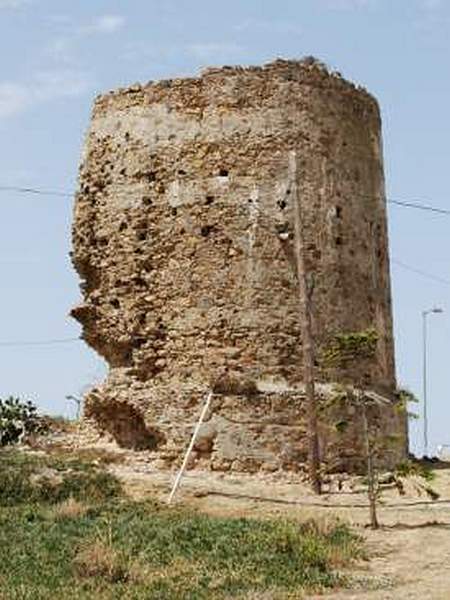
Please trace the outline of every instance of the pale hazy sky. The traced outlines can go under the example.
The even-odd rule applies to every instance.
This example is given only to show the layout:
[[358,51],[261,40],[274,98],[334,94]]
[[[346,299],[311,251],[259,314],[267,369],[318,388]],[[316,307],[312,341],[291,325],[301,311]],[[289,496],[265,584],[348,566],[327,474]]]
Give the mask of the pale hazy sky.
[[[448,113],[450,104],[450,0],[229,0],[225,2],[193,0],[0,0],[0,186],[27,186],[71,192],[75,187],[80,148],[95,93],[140,81],[194,73],[206,65],[259,63],[279,57],[294,58],[314,54],[353,80],[366,86],[380,100],[383,116],[388,197],[404,200],[417,200],[450,209],[448,180],[450,125]],[[0,264],[2,287],[0,298],[0,395],[15,394],[31,397],[45,410],[68,415],[67,394],[77,394],[88,384],[102,377],[103,363],[81,342],[44,346],[5,346],[4,342],[61,339],[79,336],[79,326],[66,315],[79,296],[78,283],[68,258],[72,201],[71,197],[24,195],[0,189]],[[421,394],[421,310],[437,304],[447,312],[430,317],[429,338],[430,355],[429,394],[432,447],[450,441],[450,370],[448,366],[450,334],[450,217],[390,206],[391,257],[417,270],[431,273],[443,281],[428,279],[393,262],[392,267],[398,382]],[[412,426],[413,448],[420,447],[420,422]]]

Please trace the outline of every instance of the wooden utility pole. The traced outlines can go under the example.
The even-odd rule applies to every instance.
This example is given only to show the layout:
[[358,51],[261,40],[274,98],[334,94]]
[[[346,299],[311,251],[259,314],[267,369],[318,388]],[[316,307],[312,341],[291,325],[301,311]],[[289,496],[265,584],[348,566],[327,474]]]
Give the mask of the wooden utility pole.
[[308,193],[308,185],[302,186],[302,198],[299,192],[297,181],[297,157],[295,151],[291,151],[289,157],[289,171],[290,187],[294,213],[294,240],[296,264],[298,281],[299,305],[299,312],[302,341],[303,369],[303,379],[305,387],[307,410],[308,459],[310,480],[315,493],[320,494],[321,490],[320,459],[318,430],[317,403],[315,393],[314,366],[314,346],[312,332],[311,293],[306,269],[304,232],[303,231],[302,202],[309,202]]
[[365,402],[364,393],[360,393],[362,408],[363,431],[365,444],[367,467],[368,493],[371,525],[372,529],[378,529],[379,525],[377,517],[377,496],[376,475],[373,462],[374,458],[374,454],[370,439],[370,435],[368,423],[366,406]]

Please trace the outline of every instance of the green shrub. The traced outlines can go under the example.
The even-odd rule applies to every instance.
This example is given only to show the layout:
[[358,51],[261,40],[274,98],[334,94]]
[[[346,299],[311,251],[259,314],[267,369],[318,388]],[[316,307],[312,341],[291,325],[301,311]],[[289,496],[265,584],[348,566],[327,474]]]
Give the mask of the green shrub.
[[31,401],[23,401],[17,398],[11,396],[4,400],[0,399],[0,446],[4,446],[16,443],[26,436],[35,433],[41,434],[47,432],[47,426],[44,420],[38,415],[36,406]]
[[431,470],[428,466],[423,464],[416,460],[405,460],[396,467],[396,474],[397,476],[405,478],[413,476],[419,477],[429,482],[433,481],[435,478],[435,472]]
[[27,503],[57,503],[71,497],[78,500],[94,502],[99,502],[120,495],[120,484],[114,476],[90,463],[84,463],[76,460],[64,461],[47,456],[43,457],[31,455],[11,449],[4,449],[0,454],[0,506],[12,506]]

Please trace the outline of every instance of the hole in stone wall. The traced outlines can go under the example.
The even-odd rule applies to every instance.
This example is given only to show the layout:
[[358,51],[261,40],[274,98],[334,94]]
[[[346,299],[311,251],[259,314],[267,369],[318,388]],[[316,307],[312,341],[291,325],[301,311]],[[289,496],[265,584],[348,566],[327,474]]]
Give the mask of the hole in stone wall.
[[146,174],[147,181],[148,180],[150,182],[155,182],[156,180],[156,173],[153,171],[151,171]]
[[342,237],[340,236],[339,236],[335,238],[335,242],[336,246],[341,246],[343,243]]
[[118,309],[120,308],[120,303],[118,299],[117,298],[113,298],[110,302],[110,304],[113,308]]
[[125,231],[128,227],[128,223],[126,222],[122,222],[119,226],[119,230],[120,232]]
[[134,349],[138,349],[142,347],[145,343],[145,338],[141,337],[135,337],[134,339],[133,337],[131,344]]
[[284,199],[277,201],[277,204],[281,210],[284,210],[286,208],[287,204],[285,200]]
[[130,134],[129,132],[125,132],[124,137],[126,141],[129,141],[130,139]]
[[142,199],[142,203],[146,206],[151,206],[153,203],[150,197],[146,196],[145,195]]
[[289,224],[285,222],[283,223],[278,223],[275,225],[275,229],[277,233],[284,233],[289,231]]
[[179,168],[178,173],[181,176],[186,175],[186,171],[182,170],[184,169],[180,169]]
[[214,200],[214,196],[210,195],[208,195],[206,196],[205,205],[209,205],[213,204]]
[[103,402],[92,400],[86,405],[86,416],[94,419],[101,429],[108,432],[112,435],[119,446],[135,450],[154,450],[166,441],[165,436],[157,428],[147,426],[141,413],[133,406],[124,402],[111,401],[105,399]]
[[200,232],[203,237],[208,237],[213,230],[214,228],[214,226],[210,225],[204,225],[206,226],[202,226]]
[[343,217],[342,216],[342,207],[338,206],[336,206],[335,209],[336,213],[336,217],[339,218]]
[[133,280],[134,284],[137,286],[143,287],[146,286],[146,282],[143,278],[139,277],[134,277]]
[[149,272],[153,270],[153,267],[151,259],[146,259],[141,266],[144,272]]
[[317,246],[314,244],[312,243],[307,245],[306,249],[308,253],[314,256],[315,255],[317,251]]
[[219,172],[219,176],[222,177],[228,177],[229,175],[229,171],[227,169],[221,168]]
[[172,208],[171,211],[172,216],[177,216],[177,208]]
[[164,323],[160,321],[157,326],[157,330],[154,334],[156,339],[162,340],[166,340],[167,338],[167,329]]
[[121,176],[125,176],[126,174],[126,170],[127,169],[123,168],[119,171],[119,173]]
[[145,241],[147,238],[147,232],[139,232],[137,236],[137,239],[140,241]]

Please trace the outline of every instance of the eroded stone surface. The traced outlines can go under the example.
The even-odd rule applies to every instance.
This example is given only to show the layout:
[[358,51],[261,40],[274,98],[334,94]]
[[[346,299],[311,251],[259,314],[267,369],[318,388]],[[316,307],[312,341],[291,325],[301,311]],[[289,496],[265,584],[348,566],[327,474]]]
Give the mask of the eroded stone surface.
[[[84,301],[72,313],[82,323],[84,340],[106,359],[111,369],[105,383],[86,397],[86,413],[125,444],[154,448],[168,465],[178,458],[189,437],[207,388],[226,371],[240,388],[221,392],[214,400],[192,460],[218,470],[300,469],[306,456],[300,329],[293,248],[293,214],[288,171],[289,151],[297,152],[299,192],[312,190],[303,208],[308,271],[314,275],[314,331],[318,357],[334,334],[375,328],[380,338],[377,357],[367,370],[371,386],[389,396],[395,387],[388,256],[379,108],[372,96],[310,61],[277,61],[263,67],[210,69],[198,78],[164,81],[113,92],[97,98],[81,164],[73,233],[73,262],[81,278]],[[324,458],[352,469],[361,456],[359,415],[351,416],[352,426],[343,438],[332,433],[335,407],[322,413]],[[389,409],[380,415],[380,427],[388,433],[399,433],[402,421]],[[358,381],[361,367],[357,365],[336,375],[339,381]]]

